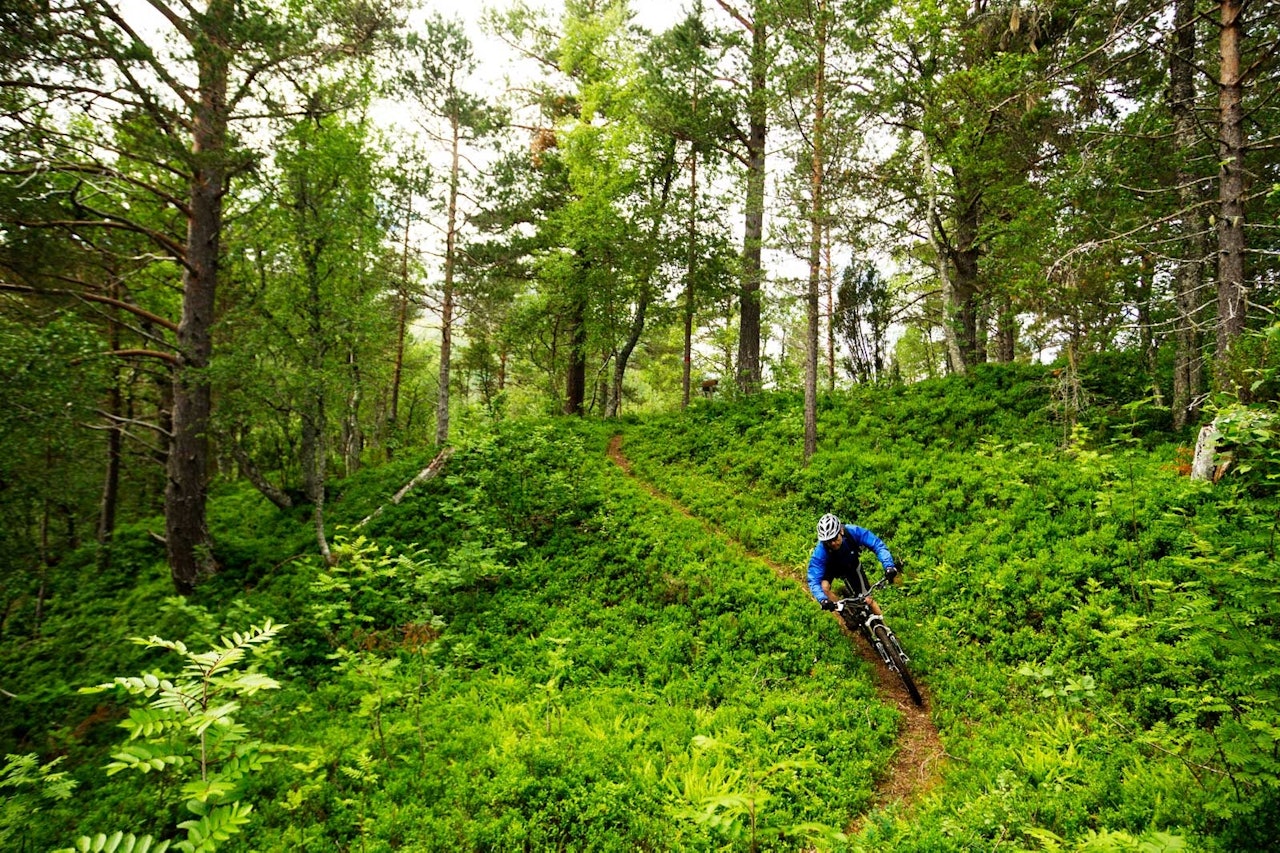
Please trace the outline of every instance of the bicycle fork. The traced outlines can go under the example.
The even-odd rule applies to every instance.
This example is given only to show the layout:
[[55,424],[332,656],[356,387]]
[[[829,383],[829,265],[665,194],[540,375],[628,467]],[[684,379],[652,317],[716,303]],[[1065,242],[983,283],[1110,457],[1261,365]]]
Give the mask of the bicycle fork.
[[899,643],[892,629],[886,624],[881,616],[877,614],[870,614],[864,626],[866,635],[887,667],[896,672],[898,668],[893,662],[888,650],[878,638],[874,629],[877,624],[884,627],[886,635],[900,659],[905,663],[910,661],[910,659]]

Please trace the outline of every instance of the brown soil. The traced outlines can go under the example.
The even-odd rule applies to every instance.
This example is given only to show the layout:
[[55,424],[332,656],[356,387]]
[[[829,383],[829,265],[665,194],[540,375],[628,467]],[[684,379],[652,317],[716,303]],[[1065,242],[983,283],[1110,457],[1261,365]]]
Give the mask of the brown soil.
[[[884,777],[876,788],[875,808],[899,804],[910,806],[940,782],[945,753],[937,729],[928,712],[931,702],[927,688],[915,679],[925,702],[924,708],[915,706],[900,679],[886,668],[865,640],[842,626],[843,630],[863,658],[867,660],[874,675],[877,692],[883,700],[897,708],[902,713],[902,722],[896,751]],[[711,533],[728,541],[744,554],[767,564],[781,577],[804,585],[798,568],[783,565],[750,551],[704,519],[698,519]],[[631,464],[621,450],[621,435],[614,435],[608,447],[608,456],[628,476],[635,477]],[[697,519],[689,510],[653,484],[636,478],[647,491],[688,517]],[[860,832],[867,814],[856,818],[845,830],[849,835]]]

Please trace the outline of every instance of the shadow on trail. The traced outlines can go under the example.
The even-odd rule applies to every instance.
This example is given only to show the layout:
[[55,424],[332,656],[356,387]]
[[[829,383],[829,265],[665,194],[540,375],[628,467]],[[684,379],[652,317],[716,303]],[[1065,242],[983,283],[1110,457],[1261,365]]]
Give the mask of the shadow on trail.
[[[902,720],[895,754],[887,769],[887,775],[878,782],[874,807],[881,808],[901,804],[908,807],[940,782],[945,753],[937,730],[927,710],[933,702],[925,685],[917,683],[925,702],[922,708],[914,704],[901,681],[888,669],[860,635],[850,631],[841,623],[842,631],[869,665],[878,695],[901,712]],[[809,593],[797,568],[783,565],[751,551],[705,519],[697,517],[687,508],[653,484],[636,476],[629,461],[621,450],[621,435],[614,435],[609,442],[608,456],[627,476],[632,478],[656,498],[666,503],[687,517],[700,521],[709,532],[737,547],[742,553],[771,567],[778,576],[797,583]],[[867,815],[863,814],[845,828],[850,835],[860,832]]]

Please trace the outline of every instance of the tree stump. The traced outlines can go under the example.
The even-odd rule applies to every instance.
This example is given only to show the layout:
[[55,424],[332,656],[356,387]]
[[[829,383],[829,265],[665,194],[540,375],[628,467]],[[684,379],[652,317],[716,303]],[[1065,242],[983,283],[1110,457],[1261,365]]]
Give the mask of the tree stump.
[[1215,425],[1211,424],[1201,428],[1197,439],[1190,476],[1192,480],[1214,480],[1216,446],[1219,433]]

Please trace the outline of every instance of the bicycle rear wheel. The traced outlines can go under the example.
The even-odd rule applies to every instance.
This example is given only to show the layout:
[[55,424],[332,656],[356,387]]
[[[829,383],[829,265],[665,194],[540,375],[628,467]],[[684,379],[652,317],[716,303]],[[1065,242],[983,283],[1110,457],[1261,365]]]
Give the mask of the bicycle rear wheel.
[[914,704],[919,707],[923,707],[922,697],[905,663],[902,659],[895,641],[891,637],[887,627],[882,624],[878,624],[874,628],[875,638],[889,657],[891,668],[895,669],[903,682]]

